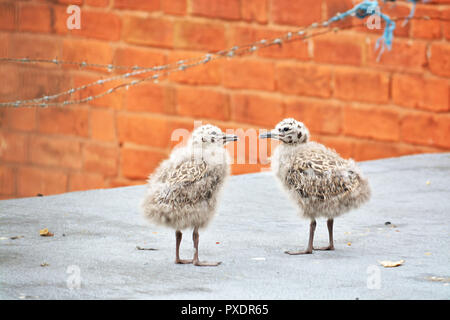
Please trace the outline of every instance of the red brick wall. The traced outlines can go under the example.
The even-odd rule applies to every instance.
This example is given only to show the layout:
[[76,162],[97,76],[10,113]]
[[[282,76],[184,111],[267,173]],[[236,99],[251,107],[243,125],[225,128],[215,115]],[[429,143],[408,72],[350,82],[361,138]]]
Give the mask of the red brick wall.
[[[450,75],[450,24],[434,20],[426,21],[413,20],[404,27],[398,22],[392,51],[384,54],[378,64],[373,48],[380,31],[369,31],[361,27],[332,34],[261,50],[249,56],[219,61],[174,74],[158,83],[148,83],[122,90],[87,104],[61,108],[1,108],[0,113],[0,198],[22,197],[94,188],[144,183],[145,178],[171,150],[170,134],[176,128],[192,129],[194,118],[226,128],[269,128],[285,117],[294,117],[305,122],[312,132],[313,138],[334,148],[344,156],[364,160],[427,152],[450,151],[449,83]],[[199,56],[208,51],[223,49],[265,38],[270,38],[313,22],[325,19],[352,6],[351,0],[51,0],[0,1],[0,56],[58,59],[106,64],[151,66]],[[109,76],[104,70],[40,64],[32,65],[1,63],[0,101],[8,101],[52,94]],[[450,18],[450,0],[435,0],[417,7],[416,16],[426,15]],[[67,4],[81,5],[82,30],[66,30]],[[400,1],[395,8],[385,7],[385,12],[394,17],[407,15],[411,5]],[[257,172],[261,165],[233,165],[233,173]],[[105,91],[100,88],[88,92],[93,93]]]

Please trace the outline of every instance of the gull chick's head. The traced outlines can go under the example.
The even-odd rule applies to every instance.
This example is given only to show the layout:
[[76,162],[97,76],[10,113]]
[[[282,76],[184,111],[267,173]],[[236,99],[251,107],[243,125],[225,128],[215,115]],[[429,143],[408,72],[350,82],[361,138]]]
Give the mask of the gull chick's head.
[[278,123],[275,128],[271,131],[260,135],[260,139],[269,138],[276,139],[286,144],[294,144],[305,143],[309,141],[309,137],[310,135],[309,131],[303,123],[292,118],[287,118]]
[[197,128],[193,132],[191,138],[191,142],[193,145],[205,147],[208,146],[222,146],[229,142],[238,140],[238,136],[223,133],[221,129],[212,125],[208,124]]

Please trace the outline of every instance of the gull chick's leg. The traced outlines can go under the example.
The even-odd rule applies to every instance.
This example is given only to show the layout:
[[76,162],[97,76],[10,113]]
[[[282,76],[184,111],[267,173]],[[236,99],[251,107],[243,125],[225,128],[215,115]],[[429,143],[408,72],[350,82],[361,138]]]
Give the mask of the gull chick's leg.
[[304,251],[285,251],[286,254],[294,255],[307,254],[311,254],[313,250],[313,244],[314,234],[316,226],[316,221],[314,220],[312,220],[310,224],[309,240],[307,249]]
[[328,219],[327,222],[328,231],[329,235],[329,245],[325,247],[318,248],[314,248],[314,250],[334,250],[333,230],[333,224],[334,220],[332,219]]
[[192,260],[184,260],[180,259],[179,254],[179,249],[182,238],[182,233],[180,230],[176,230],[176,256],[175,263],[178,264],[188,264],[192,263]]
[[195,253],[194,252],[193,264],[196,266],[217,266],[222,262],[201,262],[199,261],[198,252],[199,236],[198,229],[199,228],[195,227],[193,233],[193,238]]

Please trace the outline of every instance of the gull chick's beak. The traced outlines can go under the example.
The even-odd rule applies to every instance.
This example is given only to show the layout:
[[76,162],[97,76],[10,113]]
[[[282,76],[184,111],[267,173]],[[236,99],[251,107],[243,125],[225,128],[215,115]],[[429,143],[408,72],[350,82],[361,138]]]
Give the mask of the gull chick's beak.
[[264,133],[260,134],[260,139],[265,139],[269,138],[274,139],[279,139],[279,135],[278,133],[273,131],[271,131]]
[[235,141],[239,140],[237,139],[239,138],[235,135],[230,135],[226,134],[223,136],[224,142],[225,143]]

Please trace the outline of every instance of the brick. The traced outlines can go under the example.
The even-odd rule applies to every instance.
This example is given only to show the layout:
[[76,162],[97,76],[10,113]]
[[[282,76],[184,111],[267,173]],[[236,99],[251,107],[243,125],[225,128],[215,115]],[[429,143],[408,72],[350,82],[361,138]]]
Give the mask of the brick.
[[[115,41],[120,39],[121,31],[121,22],[120,18],[116,14],[104,12],[93,11],[83,10],[81,14],[80,29],[67,30],[67,32],[73,35],[103,40]],[[66,14],[65,21],[69,15]]]
[[[353,1],[351,0],[324,0],[322,5],[326,13],[326,19],[329,19],[333,17],[338,13],[342,13],[354,7]],[[347,26],[353,22],[352,20],[347,19],[333,23],[333,26]]]
[[418,153],[416,149],[412,146],[395,144],[383,142],[373,141],[354,141],[354,156],[355,160],[360,161],[372,160],[390,157],[397,157],[409,154]]
[[120,9],[138,10],[149,11],[156,11],[160,9],[160,1],[146,0],[135,0],[131,1],[127,0],[115,0],[114,3],[114,7]]
[[[52,2],[55,2],[63,4],[69,4],[69,5],[71,4],[82,5],[84,0],[56,0]],[[87,1],[89,0],[85,0]]]
[[273,128],[277,123],[283,119],[284,113],[284,108],[282,100],[272,97],[259,95],[241,94],[234,94],[231,98],[231,110],[232,120],[243,123],[247,123],[269,127]]
[[338,134],[341,130],[342,124],[342,110],[341,106],[334,103],[320,101],[309,99],[291,99],[286,102],[286,111],[285,118],[294,118],[304,123],[312,133]]
[[180,15],[185,15],[187,10],[187,0],[161,0],[161,8],[165,14]]
[[221,92],[215,90],[191,87],[178,87],[176,91],[176,95],[177,113],[182,116],[186,116],[196,118],[204,118],[222,120],[227,120],[229,116],[229,105],[228,96]]
[[3,195],[11,195],[15,194],[15,172],[13,168],[8,166],[0,165],[0,194]]
[[[21,99],[39,98],[45,96],[47,96],[68,90],[71,86],[71,80],[70,75],[58,69],[47,69],[45,70],[27,67],[29,68],[21,68],[15,70],[15,74],[18,74],[20,84],[15,95],[16,97],[21,97]],[[53,100],[53,102],[62,101],[65,97],[64,97]]]
[[165,148],[169,145],[170,137],[170,133],[168,129],[168,120],[163,118],[156,118],[148,116],[136,115],[124,115],[120,114],[117,118],[119,137],[120,141],[136,143],[137,144]]
[[422,77],[417,75],[395,74],[392,79],[392,98],[394,103],[403,106],[434,111],[449,111],[449,84],[445,81],[436,78]]
[[375,107],[351,106],[346,106],[343,111],[343,133],[347,135],[378,140],[391,141],[399,141],[400,130],[399,126],[400,122],[399,114],[395,111],[388,108],[379,106]]
[[[53,59],[61,55],[61,42],[57,39],[53,38],[43,35],[33,35],[16,33],[11,36],[11,49],[10,49],[12,57],[36,59]],[[55,65],[49,64],[39,64],[40,67],[50,67],[48,66],[56,67]]]
[[313,136],[311,140],[316,141],[323,144],[329,148],[333,149],[342,157],[346,159],[354,157],[354,142],[353,140],[346,137],[326,136],[324,136],[317,138]]
[[146,18],[131,16],[126,16],[123,20],[123,30],[122,37],[126,42],[140,45],[160,47],[169,48],[173,47],[174,35],[174,27],[172,22],[166,19],[150,17]]
[[[67,13],[67,8],[69,8],[65,5],[54,5],[53,7],[52,26],[53,32],[54,32],[58,34],[64,34],[64,35],[69,33],[69,30],[67,26],[67,19],[69,18],[70,14]],[[83,27],[82,25],[79,27]]]
[[[80,62],[84,61],[88,63],[99,64],[111,64],[113,60],[113,57],[111,45],[107,43],[95,40],[79,39],[63,39],[63,60],[70,61]],[[104,69],[85,68],[99,71],[108,72]],[[64,66],[69,68],[79,68],[74,66]]]
[[427,113],[415,113],[404,116],[401,122],[401,135],[402,141],[408,142],[416,144],[427,145],[435,145],[435,136],[436,120],[431,114]]
[[0,30],[15,30],[16,8],[15,4],[13,3],[0,3]]
[[29,108],[18,108],[20,109],[12,108],[7,108],[7,121],[10,128],[15,130],[24,131],[34,131],[36,128],[36,108],[31,107]]
[[69,173],[69,191],[78,191],[103,188],[107,185],[102,175],[99,174],[80,172]]
[[109,142],[115,141],[116,139],[115,118],[114,114],[111,110],[93,109],[91,111],[91,138],[95,140]]
[[334,96],[339,99],[353,101],[373,102],[378,103],[386,103],[389,98],[389,75],[381,72],[349,68],[335,69],[335,88]]
[[28,137],[26,134],[10,132],[4,132],[0,131],[0,160],[6,162],[19,163],[23,163],[27,162]]
[[448,20],[442,22],[443,33],[444,37],[448,40],[450,40],[450,8],[446,9],[444,9],[442,13],[442,18]]
[[110,1],[111,0],[85,0],[85,4],[89,6],[98,7],[107,7],[109,5]]
[[301,26],[306,26],[314,22],[321,20],[322,11],[321,7],[322,3],[322,0],[306,0],[302,1],[282,0],[278,0],[276,1],[272,1],[271,10],[271,16],[273,21],[278,24],[283,24]]
[[158,152],[142,149],[132,148],[126,147],[121,150],[121,171],[123,176],[127,178],[134,179],[144,179],[148,177],[159,164],[163,159],[167,157],[166,154]]
[[233,164],[231,167],[231,174],[234,175],[246,174],[251,173],[260,172],[262,166],[259,164]]
[[371,38],[367,45],[367,64],[372,67],[381,68],[385,68],[391,70],[397,70],[401,71],[405,70],[412,71],[422,71],[427,64],[426,53],[427,46],[426,43],[418,40],[414,41],[397,38],[393,42],[391,51],[385,50],[378,63],[377,59],[379,55],[379,50],[375,51],[375,45],[377,38]]
[[20,6],[18,12],[18,29],[21,31],[39,32],[43,32],[48,33],[52,31],[52,14],[51,7],[45,5],[25,4]]
[[83,168],[85,171],[99,173],[105,176],[111,177],[117,175],[119,157],[117,148],[113,146],[108,146],[92,143],[88,143],[83,148]]
[[450,44],[446,43],[432,43],[431,45],[429,61],[429,67],[432,73],[437,75],[446,77],[450,77]]
[[214,18],[220,18],[232,20],[236,20],[240,18],[240,0],[217,0],[213,1],[207,0],[192,0],[192,14],[202,16]]
[[121,177],[119,178],[110,180],[109,183],[109,187],[116,188],[116,187],[120,187],[136,185],[142,185],[146,184],[146,180],[143,179],[139,180],[134,179],[132,180]]
[[314,38],[314,60],[321,63],[344,64],[358,66],[362,65],[363,53],[366,47],[365,42],[365,37],[353,34],[332,34]]
[[89,112],[86,108],[78,107],[71,108],[67,107],[62,108],[54,108],[38,109],[38,116],[39,126],[38,131],[42,133],[58,134],[87,137],[89,134]]
[[446,148],[446,150],[450,150],[450,117],[447,113],[446,115],[435,115],[435,120],[436,126],[434,130],[434,135],[435,145],[439,146],[440,147]]
[[10,38],[11,38],[9,33],[0,33],[0,43],[2,43],[2,45],[0,48],[0,57],[5,57],[12,56],[11,51],[12,47],[10,44]]
[[243,20],[251,22],[252,21],[265,24],[268,22],[268,0],[247,0],[245,1],[241,1],[241,15]]
[[0,108],[0,128],[8,129],[8,119],[7,108]]
[[[118,110],[123,109],[123,102],[125,91],[122,87],[121,89],[115,91],[102,97],[91,100],[88,104],[99,107],[105,107],[112,108]],[[117,80],[108,82],[102,85],[97,85],[89,87],[80,91],[74,95],[74,99],[80,99],[85,98],[91,96],[96,96],[102,94],[124,82]],[[81,74],[79,75],[74,75],[73,79],[74,87],[79,87],[92,83],[104,78],[102,77],[95,77],[88,75]]]
[[[218,60],[212,61],[207,64],[201,64],[199,65],[184,71],[174,72],[170,74],[168,78],[173,81],[186,84],[199,85],[216,85],[220,83],[222,78],[223,61]],[[177,50],[169,53],[168,62],[172,64],[178,61],[183,60],[188,60],[195,59],[191,62],[193,62],[202,57],[199,53],[195,52],[195,53],[188,51]]]
[[[272,29],[264,27],[256,27],[245,25],[239,25],[235,26],[231,26],[228,33],[229,37],[228,46],[251,44],[262,39],[270,40],[279,37],[284,36],[287,32],[275,31]],[[281,46],[277,45],[259,49],[257,53],[258,56],[271,58],[280,58],[278,59],[289,58],[303,60],[309,60],[308,41],[292,41],[290,42],[284,42]]]
[[[166,63],[166,55],[163,51],[155,49],[145,48],[137,48],[126,47],[122,48],[117,48],[115,54],[114,58],[114,62],[116,65],[127,66],[154,67],[152,66],[165,65]],[[143,77],[148,76],[148,74],[144,74]]]
[[[441,26],[441,21],[434,19],[427,20],[419,19],[415,20],[413,19],[410,21],[411,25],[411,35],[413,38],[436,39],[440,39],[442,35]],[[432,17],[441,18],[441,13],[440,9],[427,5],[417,4],[415,14],[416,16],[421,17],[425,16]]]
[[195,50],[211,51],[220,50],[226,47],[225,28],[223,24],[204,22],[195,22],[184,20],[175,22],[174,41],[176,48]]
[[170,110],[166,103],[169,103],[167,95],[167,89],[163,86],[158,84],[148,83],[143,83],[129,88],[125,93],[124,101],[126,110],[147,112],[164,113],[168,112]]
[[72,140],[60,139],[55,139],[54,137],[32,136],[30,139],[30,160],[32,163],[51,167],[56,167],[74,169],[79,169],[82,167],[81,146],[80,142]]
[[223,85],[229,88],[241,88],[267,90],[271,91],[275,89],[275,67],[273,62],[255,60],[251,59],[235,59],[233,60],[229,60],[225,62],[223,68],[224,73],[223,76]]
[[2,101],[6,101],[17,100],[21,95],[23,88],[19,72],[18,73],[17,67],[11,64],[12,65],[0,65],[0,73],[2,77],[0,88],[0,95]]
[[67,190],[67,174],[63,171],[55,169],[47,169],[31,167],[20,167],[18,170],[17,185],[18,183],[18,195],[30,197],[39,194],[48,195],[66,192]]
[[153,146],[160,148],[166,148],[169,146],[172,132],[176,129],[181,128],[185,128],[188,130],[192,130],[193,122],[187,121],[170,120],[166,118],[162,118],[139,114],[130,114],[122,113],[117,116],[117,124],[119,139],[120,142],[128,142],[141,145]]
[[284,93],[309,96],[322,97],[331,97],[331,80],[332,78],[331,69],[327,67],[315,65],[306,65],[287,62],[277,64],[276,69],[276,81],[277,89]]

